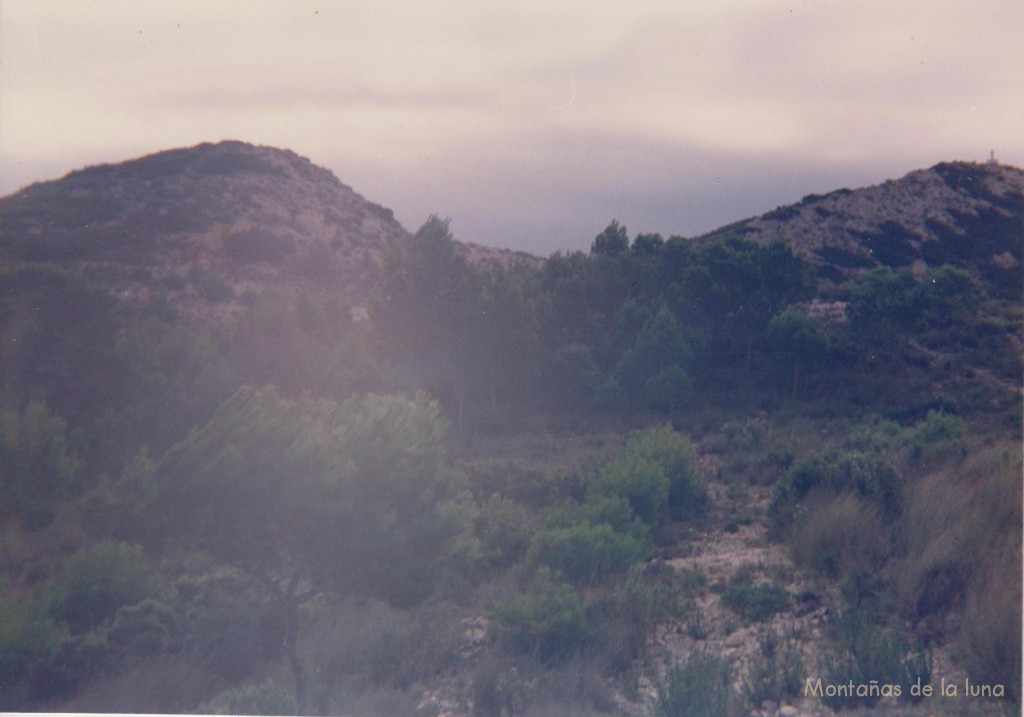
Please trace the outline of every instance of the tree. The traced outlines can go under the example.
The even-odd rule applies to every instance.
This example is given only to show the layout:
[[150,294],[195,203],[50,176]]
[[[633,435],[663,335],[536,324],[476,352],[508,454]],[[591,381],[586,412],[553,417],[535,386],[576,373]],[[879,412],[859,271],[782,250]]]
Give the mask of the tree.
[[[682,370],[682,366],[688,364],[692,355],[677,321],[668,307],[663,305],[657,312],[646,321],[639,333],[634,344],[623,356],[618,367],[618,374],[624,386],[635,395],[642,395],[649,382],[670,367],[675,366]],[[682,388],[679,384],[672,388]]]
[[626,227],[620,226],[617,221],[613,220],[600,234],[596,236],[591,248],[591,254],[597,256],[617,257],[629,253],[629,241]]
[[31,401],[21,413],[0,403],[0,474],[0,513],[6,521],[13,518],[31,530],[43,528],[50,524],[56,515],[59,503],[75,485],[84,464],[68,444],[64,419],[54,414],[40,401]]
[[[430,386],[455,409],[457,426],[461,427],[468,389],[480,364],[477,337],[485,318],[481,310],[481,275],[458,251],[447,221],[432,215],[408,243],[389,255],[379,298],[370,305],[371,320],[390,349],[411,371],[414,387]],[[453,397],[446,396],[446,388],[455,393]]]
[[793,366],[792,394],[797,395],[801,369],[808,370],[818,367],[826,360],[829,346],[828,338],[819,329],[814,321],[804,313],[796,310],[789,310],[772,319],[768,328],[768,335],[773,351],[778,358],[783,358]]
[[443,440],[445,428],[434,403],[375,395],[339,405],[331,401],[283,400],[271,389],[243,389],[226,401],[208,423],[166,453],[155,470],[160,487],[152,508],[159,539],[203,550],[257,578],[281,603],[286,617],[284,650],[294,674],[299,711],[307,711],[305,676],[296,641],[300,604],[324,590],[340,595],[374,596],[405,605],[420,598],[436,578],[454,530],[442,507],[447,478]]

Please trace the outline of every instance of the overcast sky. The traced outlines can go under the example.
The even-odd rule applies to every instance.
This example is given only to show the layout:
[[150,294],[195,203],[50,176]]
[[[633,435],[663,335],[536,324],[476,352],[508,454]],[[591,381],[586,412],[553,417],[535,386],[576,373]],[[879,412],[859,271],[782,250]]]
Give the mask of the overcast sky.
[[367,2],[286,0],[0,0],[0,195],[88,164],[118,161],[165,149],[230,138],[291,149],[330,170],[367,198],[390,208],[413,231],[432,213],[449,216],[457,239],[542,252],[584,248],[613,217],[631,230],[692,236],[815,193],[878,183],[945,160],[997,160],[1024,166],[1024,1],[1015,0],[676,0],[492,2],[405,0]]

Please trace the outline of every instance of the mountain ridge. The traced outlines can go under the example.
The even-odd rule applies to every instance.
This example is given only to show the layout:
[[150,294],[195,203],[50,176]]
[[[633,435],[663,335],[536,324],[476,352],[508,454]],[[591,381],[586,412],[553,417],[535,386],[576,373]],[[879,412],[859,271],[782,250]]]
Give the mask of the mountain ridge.
[[828,278],[840,279],[880,266],[909,269],[918,274],[945,263],[958,263],[1006,293],[1020,290],[1021,265],[1024,260],[1024,170],[990,161],[985,164],[965,162],[942,162],[930,168],[912,171],[901,178],[858,189],[838,189],[823,195],[811,194],[795,203],[779,207],[765,214],[737,222],[699,237],[697,241],[714,241],[736,236],[762,243],[783,241],[822,270]]
[[[364,305],[379,280],[387,253],[411,240],[412,235],[386,207],[364,198],[326,169],[289,150],[229,140],[167,150],[118,163],[96,165],[73,171],[58,180],[35,183],[0,200],[0,261],[57,263],[108,286],[114,294],[136,305],[161,302],[187,314],[226,318],[259,292],[328,285],[340,291],[350,306]],[[879,266],[910,269],[918,274],[946,262],[962,265],[1005,296],[1019,295],[1024,245],[1024,171],[997,163],[944,162],[877,185],[808,195],[799,201],[694,238],[697,243],[742,238],[764,244],[782,241],[817,267],[824,277],[840,281]],[[475,265],[541,264],[542,259],[523,252],[457,241],[458,250]]]

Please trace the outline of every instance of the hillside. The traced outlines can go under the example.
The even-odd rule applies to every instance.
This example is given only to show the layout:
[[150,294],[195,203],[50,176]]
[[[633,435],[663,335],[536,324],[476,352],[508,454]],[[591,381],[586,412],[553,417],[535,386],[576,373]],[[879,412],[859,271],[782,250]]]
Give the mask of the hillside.
[[807,195],[801,201],[713,232],[701,240],[712,241],[728,236],[739,236],[763,243],[783,240],[822,269],[825,275],[836,279],[876,267],[910,268],[918,272],[947,263],[969,268],[1004,295],[1019,297],[1024,256],[1024,170],[995,163],[946,162],[869,188],[841,189],[822,195]]
[[[236,313],[241,299],[266,291],[321,287],[339,288],[353,305],[363,304],[380,277],[386,253],[411,238],[389,210],[362,197],[329,172],[292,152],[232,141],[161,152],[134,160],[85,168],[54,181],[38,183],[0,200],[0,262],[51,262],[103,283],[115,295],[135,305],[162,303],[191,315],[220,316]],[[464,250],[482,263],[508,261],[512,253],[466,245]]]
[[[0,710],[464,717],[824,717],[831,714],[972,717],[1019,713],[1021,704],[1022,424],[1024,309],[1020,300],[1020,171],[994,165],[942,165],[881,186],[814,197],[697,240],[629,232],[615,221],[596,236],[590,251],[535,257],[459,243],[446,220],[432,216],[413,234],[320,168],[289,152],[231,142],[179,150],[76,172],[0,201]],[[927,699],[911,689],[956,684],[961,693]]]

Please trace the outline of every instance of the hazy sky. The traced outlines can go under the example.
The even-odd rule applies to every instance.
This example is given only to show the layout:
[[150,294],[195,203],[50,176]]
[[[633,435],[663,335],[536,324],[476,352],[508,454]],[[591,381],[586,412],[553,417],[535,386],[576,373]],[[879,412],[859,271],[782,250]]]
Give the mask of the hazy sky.
[[986,160],[991,149],[1001,161],[1024,166],[1024,3],[1020,0],[680,0],[490,2],[407,0],[364,2],[287,0],[0,0],[0,194],[94,163],[114,162],[169,148],[229,138],[291,149],[330,170],[365,197],[391,208],[411,231],[431,213],[450,216],[457,239],[536,251],[582,248],[614,217],[630,229],[692,236],[815,193],[876,183],[949,159]]

